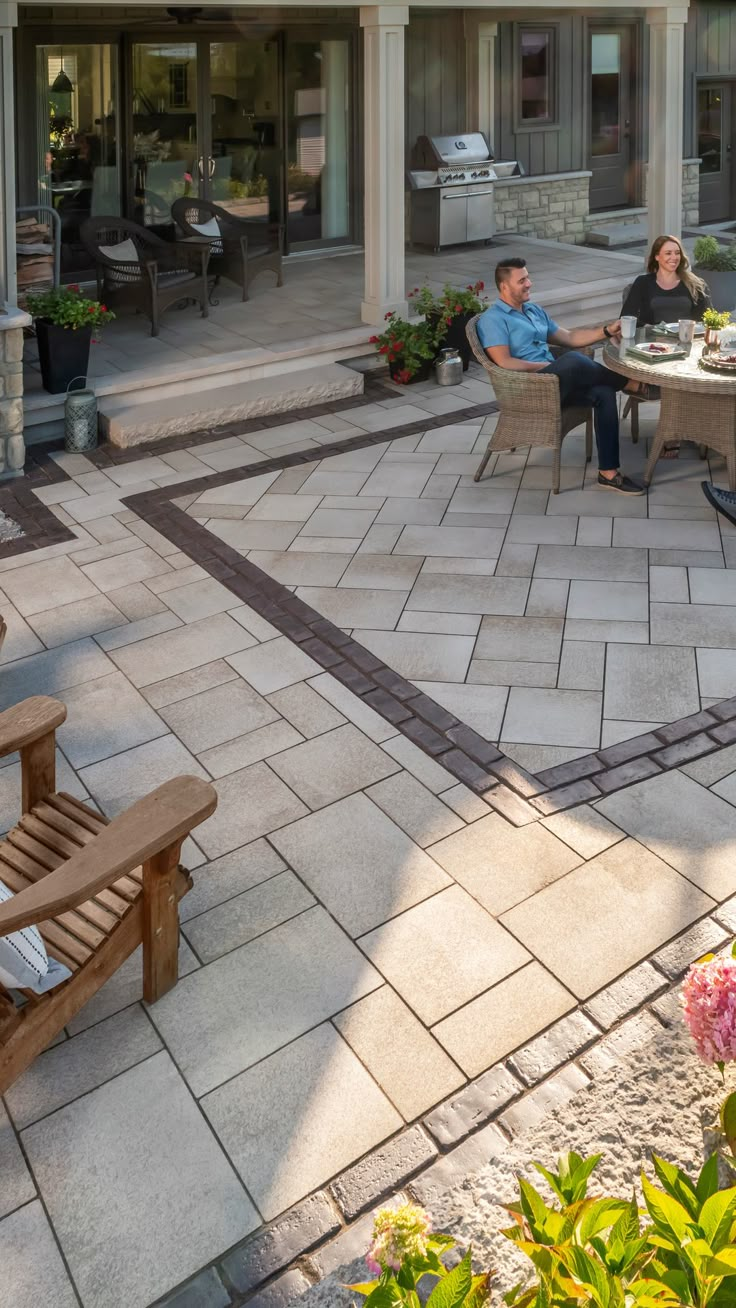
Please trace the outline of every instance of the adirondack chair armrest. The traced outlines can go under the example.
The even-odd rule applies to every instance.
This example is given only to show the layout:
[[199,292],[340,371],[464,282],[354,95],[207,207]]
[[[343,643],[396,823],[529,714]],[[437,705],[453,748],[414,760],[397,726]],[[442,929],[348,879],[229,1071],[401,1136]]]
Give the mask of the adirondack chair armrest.
[[34,696],[0,713],[0,757],[4,756],[34,743],[53,732],[65,721],[67,714],[66,705],[55,699],[44,696]]
[[212,814],[217,804],[217,794],[212,785],[194,776],[180,776],[164,783],[113,820],[86,845],[59,867],[19,893],[0,907],[0,936],[48,920],[87,901],[99,891],[180,841],[195,827]]

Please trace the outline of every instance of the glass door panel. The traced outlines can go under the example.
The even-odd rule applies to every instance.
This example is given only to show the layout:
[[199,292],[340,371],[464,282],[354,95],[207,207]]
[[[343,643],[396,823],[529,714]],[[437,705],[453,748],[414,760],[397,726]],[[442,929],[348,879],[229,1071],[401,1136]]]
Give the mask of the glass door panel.
[[121,213],[121,194],[118,151],[118,127],[117,46],[110,44],[76,44],[37,47],[38,203],[55,208],[61,221],[61,264],[63,278],[73,281],[88,270],[89,259],[80,241],[80,225],[89,215]]
[[132,64],[134,204],[133,219],[147,226],[164,227],[171,224],[170,206],[179,196],[198,193],[206,163],[198,150],[198,79],[196,43],[171,40],[159,40],[132,44]]
[[289,246],[309,244],[319,245],[348,240],[350,235],[350,203],[349,174],[350,132],[349,126],[350,46],[348,39],[288,41],[286,52],[287,236]]
[[282,169],[281,164],[279,97],[279,49],[277,41],[249,41],[211,42],[209,49],[210,152],[206,163],[205,194],[216,203],[238,215],[256,221],[281,222]]
[[631,127],[632,109],[631,90],[632,30],[627,25],[617,29],[592,31],[590,39],[590,67],[589,96],[591,129],[589,155],[591,174],[590,195],[591,209],[599,210],[624,206],[632,202],[632,138]]
[[731,83],[703,85],[698,87],[697,108],[697,128],[698,154],[701,160],[699,193],[700,215],[701,222],[719,222],[729,217],[732,209],[732,120],[733,88]]

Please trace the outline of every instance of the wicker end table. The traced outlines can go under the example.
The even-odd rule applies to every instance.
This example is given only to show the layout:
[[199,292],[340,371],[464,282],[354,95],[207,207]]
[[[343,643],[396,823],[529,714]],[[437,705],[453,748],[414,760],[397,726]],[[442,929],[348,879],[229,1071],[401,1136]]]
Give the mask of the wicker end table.
[[[687,357],[669,362],[651,364],[627,354],[625,345],[608,342],[603,353],[603,362],[610,369],[626,377],[656,385],[661,388],[661,404],[660,417],[645,470],[644,483],[650,485],[653,471],[666,443],[688,440],[706,445],[726,458],[730,490],[736,491],[736,373],[707,371],[699,363],[703,347],[701,342],[695,342],[689,349]],[[644,339],[644,333],[637,333],[637,339]]]

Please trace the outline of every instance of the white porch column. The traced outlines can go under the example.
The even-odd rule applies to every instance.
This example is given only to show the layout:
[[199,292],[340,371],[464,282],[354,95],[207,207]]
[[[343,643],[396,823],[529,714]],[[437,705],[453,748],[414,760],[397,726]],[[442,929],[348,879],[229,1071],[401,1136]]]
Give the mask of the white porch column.
[[365,297],[362,304],[362,321],[380,327],[387,312],[394,310],[406,316],[407,308],[404,265],[405,229],[405,168],[404,145],[405,91],[404,29],[409,19],[408,5],[360,7],[360,20],[364,33],[364,153]]
[[495,92],[495,71],[497,22],[481,21],[472,10],[466,10],[464,14],[466,46],[466,130],[471,131],[479,130],[486,135],[492,150],[496,149]]
[[13,29],[17,24],[17,4],[6,0],[0,0],[0,308],[5,301],[15,305],[17,292],[15,249],[15,222],[16,188],[14,134],[13,56]]
[[687,20],[688,3],[647,9],[650,40],[649,114],[649,154],[647,191],[649,243],[659,234],[682,235],[683,103],[684,77],[684,27]]

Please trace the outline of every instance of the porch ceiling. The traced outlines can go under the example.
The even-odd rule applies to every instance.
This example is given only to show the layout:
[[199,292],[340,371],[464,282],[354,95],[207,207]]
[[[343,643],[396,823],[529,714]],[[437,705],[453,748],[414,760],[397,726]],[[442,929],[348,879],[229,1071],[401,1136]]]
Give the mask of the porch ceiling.
[[[632,4],[630,0],[566,0],[565,4],[557,0],[538,0],[523,10],[525,19],[532,18],[538,13],[553,10],[558,12],[601,9],[621,17],[644,10],[676,22],[686,22],[689,0],[680,0],[675,4],[652,5],[648,3]],[[462,8],[482,10],[487,18],[501,21],[519,19],[520,5],[489,5],[486,0],[463,0]],[[258,5],[236,4],[233,9],[270,9],[279,10],[304,8],[303,4],[282,0],[258,0]],[[422,0],[421,9],[448,9],[448,0]],[[335,10],[334,0],[310,0],[309,9],[321,8]],[[150,0],[126,0],[125,9],[150,8]],[[376,4],[366,7],[382,10],[404,8],[385,0],[377,0]],[[48,7],[48,0],[24,0],[24,8]],[[73,8],[90,7],[100,8],[96,0],[77,0]],[[221,0],[200,0],[201,7],[222,9]],[[0,0],[0,19],[3,9],[12,7]]]

